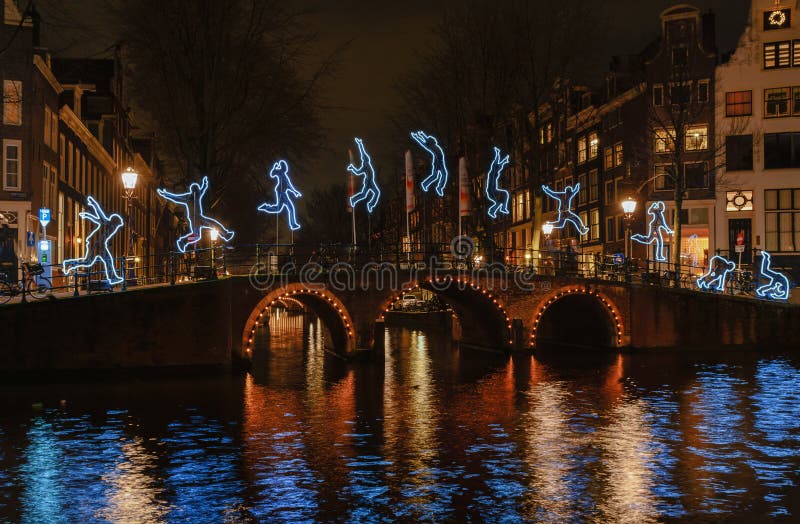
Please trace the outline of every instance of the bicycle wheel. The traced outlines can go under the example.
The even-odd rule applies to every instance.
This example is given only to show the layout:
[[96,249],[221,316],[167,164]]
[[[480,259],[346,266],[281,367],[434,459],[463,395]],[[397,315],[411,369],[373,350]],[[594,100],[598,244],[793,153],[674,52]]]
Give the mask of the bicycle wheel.
[[27,285],[27,290],[34,299],[40,300],[48,296],[52,291],[52,286],[49,279],[45,277],[39,277],[28,280]]
[[9,283],[4,281],[0,281],[0,304],[4,304],[10,300],[14,293],[13,289]]

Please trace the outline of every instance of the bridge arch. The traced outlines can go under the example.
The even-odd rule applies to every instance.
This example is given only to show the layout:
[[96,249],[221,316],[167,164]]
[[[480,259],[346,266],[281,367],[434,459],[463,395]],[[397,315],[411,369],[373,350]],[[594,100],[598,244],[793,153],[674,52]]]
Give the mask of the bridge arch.
[[381,304],[378,320],[384,320],[386,314],[391,310],[391,306],[405,294],[416,289],[424,289],[433,293],[452,308],[461,321],[462,341],[469,344],[497,349],[509,349],[513,344],[511,318],[499,295],[489,288],[466,277],[447,276],[416,281],[393,294]]
[[269,308],[278,303],[299,303],[317,314],[329,329],[333,338],[333,348],[343,354],[349,353],[353,346],[354,336],[353,321],[347,308],[338,297],[326,289],[313,287],[299,283],[292,283],[282,287],[274,289],[262,297],[253,309],[245,323],[242,335],[242,345],[245,349],[246,357],[251,357],[253,348],[256,329],[260,326],[268,323]]
[[[605,294],[588,286],[569,285],[552,291],[543,297],[535,306],[529,346],[534,348],[548,341],[581,347],[594,347],[599,346],[611,348],[622,347],[624,330],[623,317],[614,302]],[[583,323],[580,329],[576,329],[574,317],[582,318]]]

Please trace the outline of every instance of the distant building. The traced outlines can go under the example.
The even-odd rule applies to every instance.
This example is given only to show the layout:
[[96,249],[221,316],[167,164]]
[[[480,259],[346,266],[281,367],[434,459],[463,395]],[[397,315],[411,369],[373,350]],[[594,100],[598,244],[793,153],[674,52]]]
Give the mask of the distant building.
[[716,69],[716,122],[724,145],[723,160],[717,174],[716,219],[717,224],[716,245],[720,252],[746,264],[753,262],[753,250],[765,250],[773,254],[773,264],[792,270],[795,279],[800,278],[800,14],[797,0],[752,0],[749,20],[735,51],[728,60]]

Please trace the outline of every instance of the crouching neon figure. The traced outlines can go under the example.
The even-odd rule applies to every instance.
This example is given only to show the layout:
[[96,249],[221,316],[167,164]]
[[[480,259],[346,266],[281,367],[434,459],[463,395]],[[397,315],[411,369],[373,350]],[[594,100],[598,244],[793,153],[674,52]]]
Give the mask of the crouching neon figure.
[[191,183],[187,192],[178,194],[167,192],[164,188],[156,190],[159,196],[184,208],[189,228],[189,232],[178,239],[176,243],[179,251],[184,254],[188,246],[198,243],[201,239],[203,229],[216,230],[224,242],[229,242],[234,236],[234,232],[227,229],[218,221],[205,215],[203,208],[203,199],[209,187],[208,177],[204,175],[201,184]]
[[87,205],[92,211],[79,212],[79,216],[95,224],[94,228],[84,241],[86,246],[84,258],[64,260],[61,267],[66,275],[80,268],[88,269],[97,262],[103,263],[105,279],[111,286],[121,283],[124,279],[117,273],[114,263],[114,259],[109,244],[112,239],[123,226],[124,222],[121,216],[117,214],[107,215],[95,199],[90,196],[87,200]]
[[775,300],[788,300],[789,296],[789,282],[787,277],[783,274],[775,271],[771,269],[771,256],[767,251],[762,251],[761,268],[760,272],[762,277],[770,281],[756,289],[757,296]]
[[712,257],[709,263],[709,270],[700,277],[696,281],[699,288],[705,290],[712,289],[719,292],[724,291],[728,276],[736,267],[735,263],[721,256],[717,255]]

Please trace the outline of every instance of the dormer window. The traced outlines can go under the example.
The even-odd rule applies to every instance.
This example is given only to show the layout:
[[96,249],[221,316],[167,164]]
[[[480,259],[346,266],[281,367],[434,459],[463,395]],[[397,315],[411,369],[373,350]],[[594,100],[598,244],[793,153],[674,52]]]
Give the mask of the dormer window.
[[685,47],[676,47],[672,49],[672,61],[673,67],[685,67],[688,63],[688,49]]

